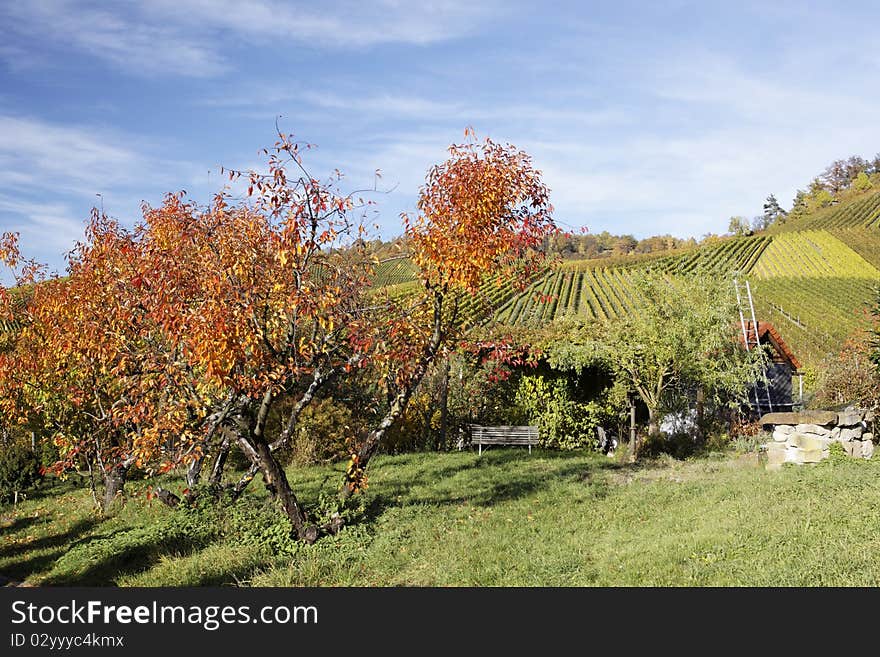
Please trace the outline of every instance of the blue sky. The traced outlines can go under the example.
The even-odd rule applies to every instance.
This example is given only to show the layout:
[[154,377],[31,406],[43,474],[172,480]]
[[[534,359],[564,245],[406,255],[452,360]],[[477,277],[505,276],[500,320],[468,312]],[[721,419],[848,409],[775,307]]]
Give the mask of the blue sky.
[[273,144],[276,116],[282,129],[318,146],[306,162],[321,177],[339,167],[351,188],[373,185],[373,171],[383,171],[374,219],[384,237],[400,234],[399,212],[412,209],[429,165],[444,160],[449,143],[461,140],[465,127],[528,150],[550,186],[558,220],[563,226],[646,236],[663,232],[685,237],[725,231],[730,215],[757,215],[767,194],[775,193],[787,208],[796,190],[833,159],[854,154],[869,157],[880,151],[880,49],[875,46],[880,9],[876,3],[736,2],[512,2],[478,1],[281,2],[274,0],[171,0],[96,2],[34,0],[0,3],[0,230],[19,230],[27,253],[60,268],[95,203],[129,225],[139,218],[141,201],[158,205],[164,193],[183,189],[202,203],[223,185],[218,167],[260,167],[259,148]]

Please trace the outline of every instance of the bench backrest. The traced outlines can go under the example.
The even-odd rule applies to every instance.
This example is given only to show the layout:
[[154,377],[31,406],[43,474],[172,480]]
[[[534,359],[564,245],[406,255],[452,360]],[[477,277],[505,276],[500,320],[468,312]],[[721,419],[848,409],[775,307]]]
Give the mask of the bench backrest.
[[471,425],[471,434],[472,442],[489,442],[513,444],[528,444],[537,445],[539,436],[537,426],[514,426],[510,425],[494,426]]

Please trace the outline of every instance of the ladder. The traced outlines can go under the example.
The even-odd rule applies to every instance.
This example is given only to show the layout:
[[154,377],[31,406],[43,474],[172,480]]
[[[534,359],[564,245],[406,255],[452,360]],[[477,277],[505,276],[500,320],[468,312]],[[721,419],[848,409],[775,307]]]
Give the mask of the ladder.
[[[747,351],[754,349],[760,349],[760,339],[758,323],[756,319],[752,294],[748,280],[744,282],[745,295],[742,291],[742,285],[738,278],[734,277],[734,285],[736,292],[737,304],[744,343]],[[754,406],[758,413],[762,414],[762,401],[760,391],[762,382],[766,400],[766,406],[768,413],[773,411],[769,382],[766,373],[766,368],[762,368],[761,382],[756,374],[753,385],[754,399]],[[743,307],[743,297],[747,297],[751,320],[750,324],[746,319]]]

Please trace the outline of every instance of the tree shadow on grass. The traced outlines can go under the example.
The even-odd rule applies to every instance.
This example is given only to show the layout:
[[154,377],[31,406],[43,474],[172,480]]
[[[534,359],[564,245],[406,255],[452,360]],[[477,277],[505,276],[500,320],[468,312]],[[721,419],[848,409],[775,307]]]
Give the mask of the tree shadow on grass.
[[[431,506],[455,506],[465,504],[486,507],[523,498],[537,493],[560,481],[589,479],[590,474],[616,467],[615,461],[585,457],[583,453],[560,452],[543,450],[534,455],[544,460],[568,460],[564,465],[555,464],[546,472],[536,471],[532,457],[525,450],[500,449],[487,452],[467,463],[436,468],[427,468],[409,479],[399,476],[382,480],[381,491],[368,501],[364,514],[367,521],[374,520],[389,508],[423,504]],[[456,487],[443,490],[440,482],[462,473],[473,481],[460,482]],[[505,468],[503,480],[498,477],[498,468]],[[474,487],[470,490],[466,489],[469,484]],[[426,488],[423,494],[418,488]]]
[[71,525],[67,530],[61,533],[40,538],[26,543],[0,548],[0,559],[13,557],[28,552],[63,546],[79,543],[76,539],[89,531],[94,527],[102,523],[103,519],[88,517],[79,520]]
[[120,576],[144,571],[159,562],[163,556],[172,555],[176,556],[188,554],[205,545],[205,538],[182,535],[167,537],[146,537],[141,541],[121,546],[117,549],[112,545],[114,534],[96,539],[96,543],[109,544],[110,549],[96,549],[93,554],[89,554],[88,547],[91,541],[84,541],[79,549],[83,551],[84,565],[79,567],[69,567],[63,571],[51,574],[43,581],[46,586],[115,586],[116,581]]
[[13,533],[40,522],[44,522],[45,519],[38,516],[25,515],[17,517],[9,521],[0,520],[0,530],[4,533]]
[[28,559],[16,561],[2,567],[2,573],[4,577],[19,581],[24,581],[34,574],[45,572],[51,569],[52,565],[67,551],[63,549],[60,549],[44,554],[32,557]]

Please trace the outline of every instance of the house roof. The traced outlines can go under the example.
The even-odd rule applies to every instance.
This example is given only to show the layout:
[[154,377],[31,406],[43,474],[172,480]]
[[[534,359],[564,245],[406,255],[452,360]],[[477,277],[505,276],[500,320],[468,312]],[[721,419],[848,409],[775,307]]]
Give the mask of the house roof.
[[[783,339],[772,323],[768,322],[758,321],[758,338],[760,342],[765,343],[769,342],[774,348],[781,358],[789,363],[797,370],[801,368],[800,362]],[[753,339],[753,333],[754,329],[752,323],[748,321],[747,328],[750,339]],[[740,341],[742,341],[742,337],[740,333]]]

